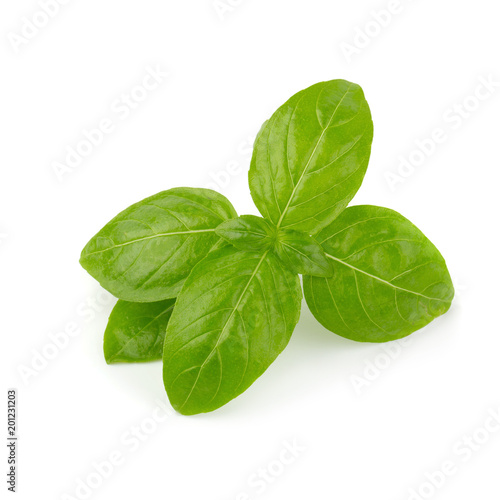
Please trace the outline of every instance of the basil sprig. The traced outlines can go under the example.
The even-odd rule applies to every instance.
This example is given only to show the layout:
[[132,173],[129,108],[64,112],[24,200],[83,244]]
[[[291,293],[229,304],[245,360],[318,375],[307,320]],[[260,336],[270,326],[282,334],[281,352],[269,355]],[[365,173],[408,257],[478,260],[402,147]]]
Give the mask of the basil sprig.
[[238,217],[230,202],[219,193],[207,189],[175,188],[145,199],[120,213],[90,240],[82,252],[81,265],[119,300],[112,313],[105,333],[104,348],[107,363],[148,361],[163,358],[163,380],[172,406],[182,414],[196,414],[216,410],[246,390],[269,366],[287,345],[299,319],[302,295],[299,277],[302,273],[306,302],[318,321],[334,333],[359,342],[383,342],[403,338],[449,310],[455,292],[445,261],[435,246],[410,222],[395,211],[375,206],[347,206],[360,187],[368,165],[373,135],[371,113],[360,86],[341,80],[319,83],[294,95],[265,122],[256,140],[249,175],[250,192],[262,216],[245,215]]

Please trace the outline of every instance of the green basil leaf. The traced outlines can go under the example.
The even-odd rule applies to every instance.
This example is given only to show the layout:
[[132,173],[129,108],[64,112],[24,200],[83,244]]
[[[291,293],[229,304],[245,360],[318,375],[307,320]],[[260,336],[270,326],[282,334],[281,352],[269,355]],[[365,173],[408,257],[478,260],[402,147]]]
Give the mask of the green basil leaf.
[[345,210],[331,225],[323,229],[317,237],[334,267],[333,278],[304,277],[304,289],[306,300],[312,313],[321,324],[338,335],[361,342],[384,342],[404,337],[423,327],[449,309],[454,295],[454,288],[444,259],[437,249],[417,227],[395,211],[376,206],[355,206]]
[[271,250],[260,252],[241,251],[229,245],[211,253],[193,269],[180,294],[167,330],[164,351],[164,382],[170,402],[177,411],[187,415],[212,411],[222,406],[246,390],[269,366],[287,345],[299,317],[302,294],[298,276],[288,271]]
[[228,220],[217,227],[216,234],[239,249],[246,250],[266,250],[272,246],[276,240],[276,229],[267,221],[263,218],[251,215],[244,215],[234,219]]
[[373,125],[369,108],[362,90],[358,85],[342,80],[335,80],[316,84],[296,94],[276,111],[260,133],[256,141],[249,176],[249,180],[252,197],[261,214],[280,228],[298,230],[314,234],[334,220],[345,208],[359,188],[364,177],[369,160],[373,135]]
[[114,218],[90,240],[83,250],[80,261],[82,266],[106,289],[120,299],[136,302],[153,302],[177,296],[186,278],[195,264],[204,258],[219,238],[215,233],[215,229],[220,223],[237,215],[231,204],[224,196],[208,189],[176,188],[155,195],[131,206]]
[[136,303],[119,300],[111,313],[104,336],[104,354],[107,363],[132,362],[144,362],[162,359],[163,345],[166,329],[174,307],[175,299],[169,299],[164,301],[145,303]]
[[333,267],[322,248],[312,236],[302,232],[291,230],[280,230],[278,236],[275,248],[276,253],[285,264],[287,268],[296,273],[314,276],[329,277],[333,276]]

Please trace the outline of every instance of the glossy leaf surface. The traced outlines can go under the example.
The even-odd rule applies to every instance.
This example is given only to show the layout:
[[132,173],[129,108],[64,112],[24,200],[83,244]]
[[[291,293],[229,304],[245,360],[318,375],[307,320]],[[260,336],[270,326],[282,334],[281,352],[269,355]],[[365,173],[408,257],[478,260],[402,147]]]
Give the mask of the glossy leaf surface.
[[208,189],[176,188],[158,194],[133,205],[122,212],[112,220],[91,239],[82,252],[80,263],[106,289],[118,298],[136,302],[150,302],[176,297],[193,266],[207,255],[211,248],[218,242],[219,238],[215,233],[215,229],[220,223],[237,215],[231,204],[224,196]]
[[333,275],[333,268],[330,260],[327,258],[323,249],[312,236],[302,232],[290,230],[280,230],[275,247],[275,251],[288,269],[298,274],[304,274],[313,276],[330,277]]
[[302,295],[298,276],[288,271],[271,251],[261,252],[242,251],[229,246],[211,253],[193,269],[179,297],[167,331],[164,352],[164,382],[170,402],[177,411],[184,414],[194,414],[213,411],[242,393],[263,373],[286,346],[299,318]]
[[304,292],[309,307],[318,321],[334,333],[353,340],[367,342],[383,342],[402,338],[426,325],[449,309],[454,295],[454,288],[445,261],[435,246],[410,222],[395,211],[375,206],[355,206],[347,209],[329,226],[323,229],[317,236],[334,268],[334,276],[328,279],[304,276]]
[[362,90],[358,85],[342,80],[335,80],[314,85],[296,94],[276,111],[260,132],[255,144],[249,177],[250,188],[253,199],[262,215],[271,221],[279,228],[299,230],[313,235],[327,225],[341,213],[358,190],[364,177],[370,156],[373,133],[373,126],[370,111]]
[[132,362],[144,362],[162,359],[163,345],[166,329],[174,307],[175,299],[169,299],[164,301],[147,303],[136,303],[119,300],[111,313],[104,336],[104,354],[107,363]]
[[244,215],[237,218],[226,221],[216,228],[216,234],[237,248],[245,250],[254,250],[261,251],[269,249],[273,245],[276,240],[276,229],[268,222],[263,218],[251,215]]

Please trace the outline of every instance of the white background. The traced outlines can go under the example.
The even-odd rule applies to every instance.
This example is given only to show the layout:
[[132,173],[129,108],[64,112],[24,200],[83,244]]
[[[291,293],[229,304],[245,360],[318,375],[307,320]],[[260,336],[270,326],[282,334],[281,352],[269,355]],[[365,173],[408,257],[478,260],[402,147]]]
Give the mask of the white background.
[[[452,108],[474,94],[481,78],[500,82],[498,5],[490,0],[458,1],[403,0],[387,27],[369,24],[370,39],[349,61],[342,50],[372,20],[372,12],[389,8],[390,0],[222,0],[229,8],[218,13],[211,0],[141,0],[69,0],[50,21],[19,45],[23,27],[41,9],[35,0],[3,0],[0,9],[1,46],[0,113],[0,256],[3,406],[8,386],[19,389],[19,458],[18,499],[84,498],[75,488],[95,471],[92,464],[119,452],[123,460],[88,498],[159,498],[223,500],[276,499],[407,500],[413,488],[427,498],[458,500],[499,498],[500,432],[482,432],[490,412],[500,411],[498,220],[500,86],[460,123]],[[385,205],[402,213],[422,229],[446,257],[458,294],[450,312],[419,332],[388,363],[387,346],[358,344],[338,337],[322,328],[303,305],[301,320],[286,351],[246,393],[215,413],[193,417],[170,415],[136,449],[128,440],[135,425],[151,429],[151,416],[159,401],[169,408],[163,388],[160,363],[107,367],[102,356],[102,335],[113,303],[78,263],[80,249],[97,230],[121,210],[147,196],[175,186],[205,186],[215,178],[240,213],[256,213],[246,184],[251,142],[263,121],[292,94],[316,82],[336,78],[348,79],[362,85],[374,116],[375,136],[370,168],[354,202]],[[53,166],[105,117],[116,126],[82,163],[58,179]],[[435,128],[444,129],[447,139],[393,190],[386,179],[416,147],[415,141],[430,138]],[[142,82],[148,67],[168,70],[169,76],[126,118],[116,111],[116,100]],[[441,468],[444,461],[454,462],[455,471],[440,488],[426,486],[427,476]],[[74,323],[79,330],[55,356],[50,337]],[[285,441],[302,449],[290,464],[278,465]],[[271,483],[255,483],[255,475],[271,467]],[[357,392],[352,377],[365,377],[367,369],[371,379]],[[486,442],[480,446],[459,444],[467,434]],[[22,378],[20,368],[30,367],[36,357],[37,374]],[[53,358],[44,362],[38,358],[44,351]],[[6,464],[6,447],[0,458]]]

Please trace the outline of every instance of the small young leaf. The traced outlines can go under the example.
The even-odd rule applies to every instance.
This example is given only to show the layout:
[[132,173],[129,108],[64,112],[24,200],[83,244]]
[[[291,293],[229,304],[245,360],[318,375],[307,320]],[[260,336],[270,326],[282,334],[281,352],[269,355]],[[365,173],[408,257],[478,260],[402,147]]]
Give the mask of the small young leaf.
[[287,268],[298,274],[303,274],[312,276],[329,277],[333,276],[333,268],[330,261],[326,256],[322,248],[313,237],[302,232],[290,230],[280,230],[275,248],[277,254],[285,264]]
[[276,111],[260,132],[255,144],[249,175],[249,180],[252,197],[261,214],[280,228],[298,230],[314,234],[334,220],[345,208],[359,188],[364,177],[369,160],[373,135],[373,126],[370,111],[362,90],[358,85],[342,80],[335,80],[316,84],[296,94]]
[[164,382],[170,402],[178,412],[188,415],[212,411],[222,406],[243,392],[263,373],[286,346],[299,318],[302,295],[298,276],[288,271],[271,250],[260,252],[242,251],[229,245],[211,253],[193,269],[180,294],[167,330],[164,348]]
[[119,300],[111,313],[104,336],[104,354],[107,363],[132,362],[144,362],[162,359],[163,345],[166,329],[175,304],[175,299],[169,299],[164,301],[147,303],[136,303]]
[[91,239],[82,252],[80,263],[107,290],[120,299],[136,302],[151,302],[176,297],[189,273],[195,264],[204,258],[219,238],[215,233],[215,229],[220,223],[237,216],[232,204],[223,196],[209,189],[175,188],[145,199],[126,209],[113,219]]
[[216,234],[223,238],[237,248],[244,250],[266,250],[272,246],[276,239],[276,229],[267,221],[263,218],[251,215],[244,215],[234,219],[228,220],[217,227]]
[[375,206],[355,206],[345,210],[331,225],[323,229],[317,236],[334,268],[334,276],[328,279],[304,276],[304,292],[309,308],[320,323],[334,333],[353,340],[364,342],[386,342],[404,337],[426,325],[449,309],[454,295],[453,285],[445,261],[435,246],[410,222],[395,211]]

